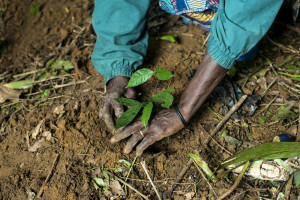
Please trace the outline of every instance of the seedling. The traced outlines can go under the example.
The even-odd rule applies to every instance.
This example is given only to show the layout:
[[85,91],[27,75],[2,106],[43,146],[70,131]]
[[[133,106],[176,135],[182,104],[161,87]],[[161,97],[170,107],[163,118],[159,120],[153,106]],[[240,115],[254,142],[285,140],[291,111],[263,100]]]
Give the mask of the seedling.
[[[168,88],[162,92],[154,95],[146,102],[140,102],[135,100],[124,98],[115,98],[114,100],[121,104],[126,106],[130,106],[130,109],[123,113],[116,123],[116,129],[123,127],[127,125],[133,121],[142,108],[144,108],[143,111],[141,121],[146,129],[146,127],[151,116],[154,104],[162,103],[161,106],[165,108],[169,108],[173,102],[173,97],[171,93],[175,90]],[[128,83],[127,87],[134,87],[144,83],[151,78],[154,73],[152,70],[146,68],[138,70],[134,73],[132,75]],[[168,80],[174,76],[168,70],[158,67],[156,69],[156,77],[160,80]]]
[[33,16],[35,16],[39,13],[40,9],[40,0],[37,0],[30,9],[30,14]]

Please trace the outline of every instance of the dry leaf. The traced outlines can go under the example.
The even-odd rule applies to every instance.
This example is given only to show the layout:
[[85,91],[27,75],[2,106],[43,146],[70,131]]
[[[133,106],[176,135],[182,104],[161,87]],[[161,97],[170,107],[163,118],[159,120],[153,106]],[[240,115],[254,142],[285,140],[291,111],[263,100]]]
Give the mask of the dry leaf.
[[43,144],[45,140],[45,138],[41,138],[41,139],[35,142],[28,150],[30,152],[35,152],[42,147],[43,147]]
[[51,132],[49,131],[47,131],[43,133],[42,136],[45,137],[49,142],[51,140],[52,136]]
[[13,102],[17,101],[18,100],[21,93],[20,91],[17,91],[13,89],[8,88],[1,85],[0,86],[0,103],[2,103],[6,101],[7,100],[13,100]]
[[60,106],[55,107],[53,111],[53,113],[59,115],[59,114],[63,114],[64,112],[64,105],[60,105]]
[[186,193],[185,196],[187,200],[190,200],[194,197],[195,193],[196,192],[188,192],[190,193]]
[[124,196],[125,196],[125,193],[123,189],[122,188],[122,187],[118,181],[110,181],[109,187],[112,189],[112,193],[117,195]]
[[267,88],[266,79],[265,77],[262,77],[258,79],[257,82],[259,85],[261,89],[265,90]]
[[40,121],[40,122],[35,128],[32,133],[32,138],[35,139],[36,139],[36,138],[40,131],[41,126],[44,121],[44,119]]

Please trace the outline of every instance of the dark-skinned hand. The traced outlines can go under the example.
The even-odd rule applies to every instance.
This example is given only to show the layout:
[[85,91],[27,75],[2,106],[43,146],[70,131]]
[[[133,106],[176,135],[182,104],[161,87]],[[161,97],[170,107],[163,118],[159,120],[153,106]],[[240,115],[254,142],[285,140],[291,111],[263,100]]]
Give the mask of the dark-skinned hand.
[[153,117],[148,124],[146,129],[140,120],[130,124],[114,136],[111,139],[111,143],[115,143],[130,136],[131,136],[126,145],[124,149],[124,153],[130,153],[136,144],[142,139],[141,143],[137,146],[136,151],[136,155],[138,156],[142,155],[143,151],[151,145],[156,142],[177,132],[184,127],[182,123],[178,117],[173,107],[169,109],[165,109],[160,111]]
[[131,88],[126,88],[127,85],[130,78],[122,76],[117,76],[109,81],[107,86],[106,93],[103,99],[99,115],[101,119],[103,119],[105,122],[108,128],[112,131],[115,129],[115,125],[114,116],[118,119],[123,113],[124,112],[123,105],[120,104],[113,100],[115,98],[119,98],[124,97],[134,99],[136,95],[135,89]]
[[[112,137],[111,142],[116,143],[123,139],[131,136],[124,149],[124,153],[130,153],[134,147],[140,141],[141,141],[136,150],[136,155],[140,156],[144,150],[154,143],[179,131],[184,127],[173,107],[169,109],[164,109],[155,114],[145,129],[143,125],[139,120],[127,126],[114,136]],[[209,95],[226,74],[227,70],[222,67],[206,52],[200,65],[196,73],[181,96],[180,100],[178,103],[178,107],[185,121],[188,122],[204,102]]]

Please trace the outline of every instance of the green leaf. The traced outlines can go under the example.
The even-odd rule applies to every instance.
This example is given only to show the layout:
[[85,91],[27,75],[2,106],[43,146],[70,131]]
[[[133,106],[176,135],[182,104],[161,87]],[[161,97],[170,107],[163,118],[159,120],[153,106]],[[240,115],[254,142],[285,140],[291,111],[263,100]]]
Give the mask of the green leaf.
[[135,72],[134,72],[130,78],[129,82],[128,83],[127,88],[130,87],[134,87],[139,85],[145,82],[149,79],[151,78],[151,76],[155,73],[151,70],[146,68],[138,70]]
[[295,185],[298,187],[300,187],[300,170],[299,170],[294,173],[294,177]]
[[151,115],[153,107],[153,103],[151,102],[150,102],[144,107],[142,116],[141,120],[143,124],[145,127],[146,129],[146,127]]
[[96,177],[94,178],[93,178],[97,184],[98,185],[103,187],[106,186],[103,179],[102,178],[98,178]]
[[290,64],[286,64],[286,68],[288,68],[288,69],[296,71],[300,70],[300,68],[298,68],[294,65],[289,63]]
[[169,72],[168,70],[158,67],[156,69],[156,75],[159,80],[167,80],[173,77],[174,75]]
[[229,70],[227,71],[227,75],[232,78],[233,77],[235,76],[236,72],[236,68],[234,66]]
[[294,157],[299,157],[300,155],[300,142],[281,142],[279,143],[268,143],[262,144],[252,148],[246,149],[232,156],[227,159],[220,165],[218,169],[226,168],[230,165],[234,165],[236,167],[248,161],[253,162],[253,161],[262,160],[270,160],[287,158]]
[[172,104],[173,102],[173,98],[172,94],[169,93],[173,92],[173,89],[169,88],[167,89],[162,92],[152,96],[151,99],[154,103],[157,103],[164,102],[161,106],[165,108],[169,108]]
[[203,160],[197,155],[189,153],[190,154],[186,154],[193,159],[204,172],[208,175],[209,179],[212,179],[210,178],[214,179],[214,177],[213,173],[206,162]]
[[124,159],[120,159],[118,162],[124,165],[125,167],[130,168],[131,167],[131,163],[128,161]]
[[103,169],[102,173],[105,178],[105,179],[109,180],[110,178],[106,171],[104,170]]
[[33,16],[35,16],[39,13],[40,9],[40,0],[37,0],[30,9],[30,14]]
[[50,66],[51,69],[54,70],[58,69],[61,70],[69,70],[74,68],[74,67],[70,61],[66,60],[55,60]]
[[140,103],[142,104],[140,104],[133,106],[121,115],[121,117],[117,120],[116,125],[116,129],[123,127],[129,124],[136,116],[144,105],[144,104]]
[[24,80],[8,83],[3,85],[5,86],[5,87],[13,89],[27,89],[33,87],[33,80],[29,79],[30,80]]
[[173,43],[178,44],[178,43],[174,35],[175,34],[171,34],[164,36],[160,37],[161,40],[164,40],[169,41]]
[[126,98],[114,98],[114,100],[123,105],[128,106],[133,106],[141,104],[142,103],[135,100]]

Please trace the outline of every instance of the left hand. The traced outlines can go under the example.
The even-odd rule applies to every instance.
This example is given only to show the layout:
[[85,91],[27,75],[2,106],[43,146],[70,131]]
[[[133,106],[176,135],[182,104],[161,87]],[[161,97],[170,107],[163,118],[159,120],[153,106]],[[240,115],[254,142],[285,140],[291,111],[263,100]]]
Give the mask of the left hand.
[[132,123],[126,127],[114,136],[111,139],[111,143],[115,143],[130,136],[131,136],[124,149],[124,153],[126,154],[130,153],[135,145],[142,139],[141,143],[137,146],[136,151],[136,155],[138,156],[142,155],[143,151],[151,145],[156,142],[177,132],[184,127],[177,114],[173,107],[169,109],[165,109],[158,112],[149,122],[146,129],[140,120]]

